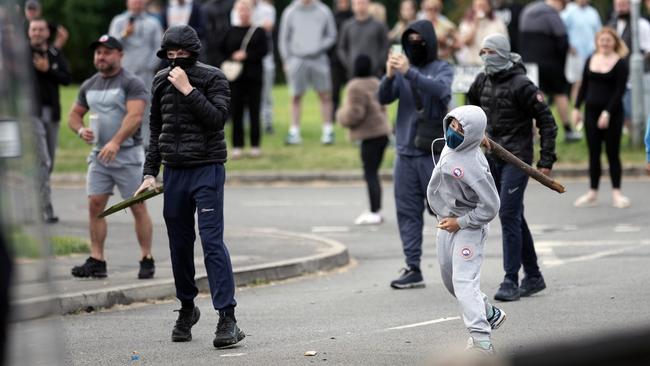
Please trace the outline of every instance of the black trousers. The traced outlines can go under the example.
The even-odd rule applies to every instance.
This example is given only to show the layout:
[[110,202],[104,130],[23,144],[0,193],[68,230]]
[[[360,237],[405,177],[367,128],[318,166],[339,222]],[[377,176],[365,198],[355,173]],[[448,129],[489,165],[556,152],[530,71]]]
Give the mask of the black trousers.
[[590,185],[591,189],[598,190],[601,173],[601,163],[600,159],[603,142],[605,143],[605,149],[609,165],[609,171],[613,189],[619,189],[621,186],[621,180],[622,170],[620,158],[620,148],[623,124],[623,112],[621,108],[611,114],[608,128],[603,130],[598,128],[597,123],[603,108],[597,108],[587,105],[585,108],[585,123],[584,123],[589,154],[589,163]]
[[260,107],[261,101],[262,81],[236,81],[231,84],[231,106],[233,125],[233,131],[232,138],[234,147],[241,148],[245,146],[245,137],[243,117],[244,111],[247,107],[250,115],[250,145],[256,147],[260,147]]
[[341,90],[345,85],[347,81],[347,72],[344,66],[339,62],[332,62],[331,65],[332,92],[332,105],[333,107],[332,116],[335,116],[338,108],[340,104],[341,96]]
[[363,165],[364,176],[367,186],[370,204],[370,210],[374,213],[378,212],[381,208],[381,185],[378,171],[384,156],[384,152],[389,140],[387,136],[383,136],[379,137],[363,140],[361,144],[361,157]]

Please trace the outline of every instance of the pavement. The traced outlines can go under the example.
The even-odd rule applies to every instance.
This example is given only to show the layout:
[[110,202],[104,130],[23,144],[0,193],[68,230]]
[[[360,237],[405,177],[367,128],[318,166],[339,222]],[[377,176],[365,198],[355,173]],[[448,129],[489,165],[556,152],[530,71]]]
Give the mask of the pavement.
[[[132,215],[126,211],[108,217],[108,237],[105,244],[105,256],[107,261],[108,277],[104,279],[75,279],[70,274],[71,268],[84,262],[88,254],[49,258],[45,260],[19,260],[17,264],[13,298],[16,310],[14,320],[33,319],[52,314],[63,314],[141,301],[173,297],[175,293],[166,231],[162,215],[162,197],[148,201],[148,206],[154,225],[153,255],[156,262],[156,278],[149,280],[138,280],[137,273],[139,268],[140,252],[135,235]],[[224,237],[230,252],[237,286],[260,284],[331,269],[346,265],[349,261],[347,248],[339,242],[309,233],[301,233],[262,227],[237,227],[226,222]],[[88,238],[86,191],[81,187],[55,187],[53,191],[53,203],[60,218],[60,223],[46,227],[46,235],[67,236]],[[198,232],[195,247],[196,281],[200,291],[209,291]],[[114,195],[108,205],[115,204],[119,200]]]

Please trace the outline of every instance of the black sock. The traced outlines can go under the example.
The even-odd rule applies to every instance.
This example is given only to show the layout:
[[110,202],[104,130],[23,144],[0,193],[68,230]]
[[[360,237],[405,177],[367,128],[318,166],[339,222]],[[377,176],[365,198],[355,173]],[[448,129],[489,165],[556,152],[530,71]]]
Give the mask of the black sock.
[[187,309],[191,310],[194,309],[195,305],[194,301],[192,300],[188,300],[190,301],[181,301],[182,309],[189,310]]
[[232,318],[236,322],[234,306],[230,306],[226,308],[224,308],[219,310],[219,313],[220,317],[228,317]]
[[564,122],[563,125],[565,132],[572,132],[572,128],[569,122]]

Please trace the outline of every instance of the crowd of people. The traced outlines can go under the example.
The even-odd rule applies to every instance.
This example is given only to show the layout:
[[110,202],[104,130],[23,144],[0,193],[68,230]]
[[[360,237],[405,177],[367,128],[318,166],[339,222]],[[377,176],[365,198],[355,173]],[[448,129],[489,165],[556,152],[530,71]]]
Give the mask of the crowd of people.
[[[397,290],[425,286],[420,266],[425,211],[438,218],[438,256],[445,285],[459,300],[470,336],[469,348],[491,354],[490,332],[505,320],[505,313],[490,304],[477,286],[487,225],[498,213],[502,227],[504,279],[493,299],[512,302],[546,289],[522,203],[529,176],[492,153],[488,137],[532,166],[535,135],[539,135],[540,154],[535,166],[548,176],[557,158],[555,147],[558,129],[548,104],[556,105],[566,144],[581,140],[584,127],[589,155],[590,190],[574,202],[578,208],[596,204],[601,171],[600,154],[605,143],[612,185],[612,206],[622,209],[631,205],[621,190],[620,142],[624,127],[630,118],[629,51],[631,47],[630,0],[614,0],[611,20],[603,21],[587,0],[539,0],[523,7],[508,1],[473,0],[458,26],[443,14],[442,0],[401,0],[397,24],[388,29],[385,6],[366,0],[337,0],[333,7],[318,0],[294,0],[282,13],[276,28],[276,11],[270,0],[205,1],[171,0],[162,5],[154,1],[126,0],[126,11],[112,19],[107,32],[90,45],[97,73],[84,82],[68,115],[68,127],[92,147],[87,176],[91,254],[85,263],[72,269],[73,277],[105,278],[108,273],[103,251],[107,230],[106,220],[99,217],[116,185],[124,199],[156,187],[156,177],[164,164],[164,209],[177,295],[182,304],[171,340],[191,341],[191,329],[201,315],[193,300],[198,293],[194,280],[194,215],[196,211],[214,308],[220,313],[214,347],[231,346],[245,337],[235,322],[234,284],[229,254],[223,239],[223,190],[226,160],[261,156],[262,132],[274,132],[272,88],[275,75],[274,49],[278,52],[290,91],[290,125],[285,141],[288,146],[302,144],[301,119],[303,96],[311,87],[317,92],[321,106],[322,145],[334,145],[334,123],[350,128],[350,139],[358,140],[371,209],[355,219],[356,224],[381,224],[381,192],[378,170],[393,134],[396,153],[394,189],[398,225],[406,266],[401,275],[389,284]],[[69,36],[65,27],[44,21],[38,0],[25,3],[26,29],[32,51],[36,94],[35,113],[44,221],[52,223],[59,221],[51,204],[49,183],[56,152],[56,138],[62,114],[58,89],[72,80],[62,49]],[[132,206],[141,253],[139,279],[152,278],[156,270],[151,252],[152,224],[145,203]],[[455,67],[482,67],[466,94],[467,107],[454,108],[452,85]],[[650,22],[642,18],[638,23],[641,52],[650,56]],[[398,100],[397,118],[392,129],[384,106]],[[525,63],[535,63],[539,71],[539,86],[528,79]],[[227,148],[224,125],[232,121],[232,142]],[[347,93],[341,101],[341,89],[347,84]],[[459,243],[456,234],[469,239]]]

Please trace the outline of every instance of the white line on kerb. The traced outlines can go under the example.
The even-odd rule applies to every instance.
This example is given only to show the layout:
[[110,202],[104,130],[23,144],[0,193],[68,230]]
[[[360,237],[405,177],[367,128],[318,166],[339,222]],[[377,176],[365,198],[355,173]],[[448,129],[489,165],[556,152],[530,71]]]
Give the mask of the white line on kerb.
[[428,325],[445,322],[449,321],[460,320],[460,317],[456,316],[457,317],[449,317],[441,318],[429,321],[400,326],[388,328],[384,330],[398,330],[417,327]]

